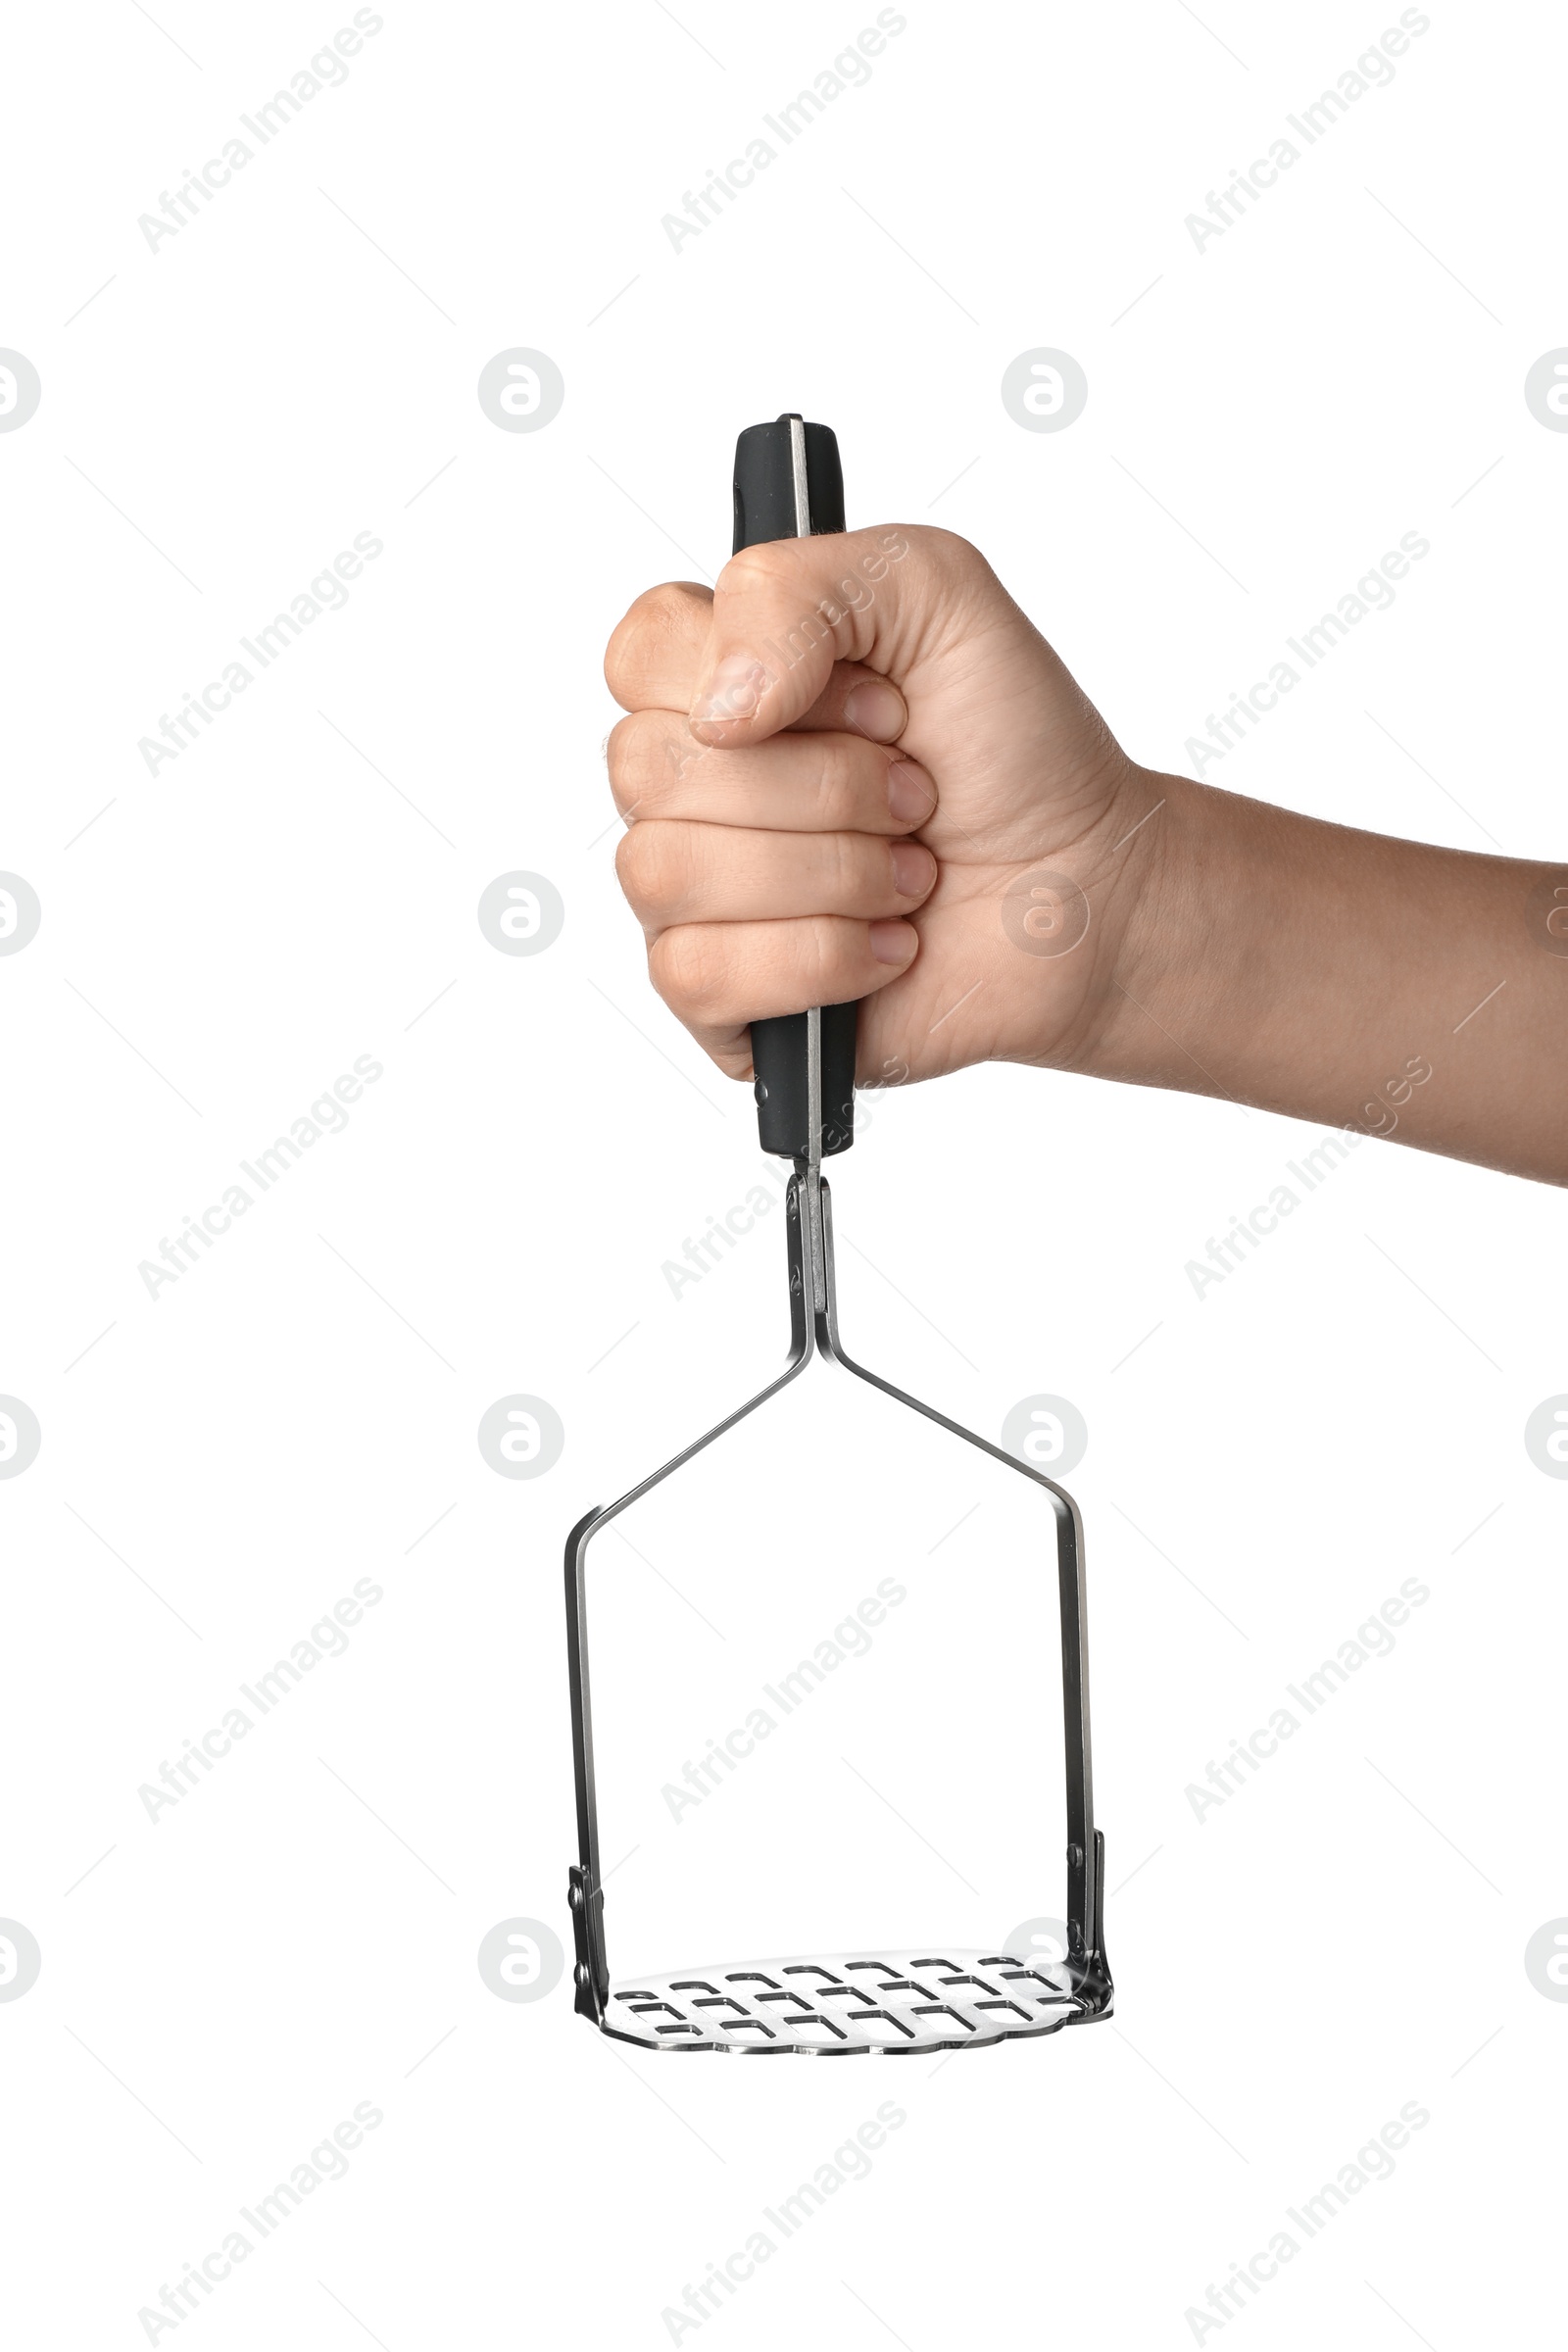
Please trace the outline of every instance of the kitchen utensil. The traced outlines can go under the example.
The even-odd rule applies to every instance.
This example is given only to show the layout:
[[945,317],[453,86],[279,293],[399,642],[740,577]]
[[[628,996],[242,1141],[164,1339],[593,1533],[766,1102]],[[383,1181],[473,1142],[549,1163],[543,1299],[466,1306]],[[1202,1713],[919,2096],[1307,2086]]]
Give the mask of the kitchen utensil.
[[[584,1515],[565,1542],[565,1573],[579,1858],[569,1873],[576,2010],[612,2037],[651,2050],[827,2055],[968,2048],[1041,2035],[1109,2014],[1113,1995],[1102,1936],[1103,1842],[1093,1819],[1082,1524],[1072,1497],[1045,1475],[858,1363],[844,1349],[837,1324],[831,1205],[821,1162],[853,1144],[857,1005],[844,1004],[752,1024],[761,1148],[795,1164],[785,1205],[792,1346],[782,1373],[612,1504]],[[815,1353],[1038,1486],[1053,1516],[1061,1640],[1067,1827],[1066,1950],[1060,1959],[934,1943],[718,1963],[614,1981],[610,1974],[598,1836],[588,1664],[587,1558],[596,1535],[803,1373]],[[735,458],[735,547],[845,529],[839,454],[832,431],[790,414],[742,433]]]

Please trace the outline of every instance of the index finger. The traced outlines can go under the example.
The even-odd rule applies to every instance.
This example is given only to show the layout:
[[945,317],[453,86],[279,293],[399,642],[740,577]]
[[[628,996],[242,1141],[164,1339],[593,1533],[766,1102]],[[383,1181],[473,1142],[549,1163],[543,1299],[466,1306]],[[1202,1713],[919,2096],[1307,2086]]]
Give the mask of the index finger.
[[[685,713],[704,663],[712,624],[713,593],[693,583],[670,581],[646,592],[635,601],[612,633],[605,658],[605,677],[614,698],[626,711],[660,709]],[[803,730],[856,731],[882,743],[896,740],[906,722],[906,709],[898,690],[874,671],[852,662],[833,664],[812,704],[791,723]]]
[[[702,742],[735,749],[799,723],[822,696],[835,663],[862,663],[881,676],[900,670],[918,634],[909,613],[916,604],[928,614],[952,583],[941,577],[933,600],[931,567],[956,574],[956,565],[944,561],[944,550],[965,548],[946,533],[910,532],[897,526],[770,542],[742,551],[720,572],[711,606],[710,642],[690,709],[691,731]],[[921,561],[907,568],[922,575],[918,595],[910,597],[903,568],[918,541]]]

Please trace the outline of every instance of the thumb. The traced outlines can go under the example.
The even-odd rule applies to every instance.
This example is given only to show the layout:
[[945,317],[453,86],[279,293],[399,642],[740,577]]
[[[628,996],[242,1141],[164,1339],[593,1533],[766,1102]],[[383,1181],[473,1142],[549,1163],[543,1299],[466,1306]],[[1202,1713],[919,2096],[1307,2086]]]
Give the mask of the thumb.
[[705,744],[737,748],[760,741],[805,717],[825,691],[836,662],[854,662],[887,674],[902,644],[913,641],[909,608],[928,605],[933,584],[929,565],[919,561],[911,533],[896,525],[855,532],[773,542],[747,549],[726,564],[715,586],[710,633],[690,712],[691,732]]

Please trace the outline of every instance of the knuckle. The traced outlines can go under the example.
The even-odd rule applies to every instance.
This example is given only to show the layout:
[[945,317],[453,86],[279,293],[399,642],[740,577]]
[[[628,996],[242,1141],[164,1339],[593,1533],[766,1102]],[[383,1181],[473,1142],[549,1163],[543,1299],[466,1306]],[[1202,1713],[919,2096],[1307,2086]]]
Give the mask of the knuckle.
[[620,719],[609,734],[606,750],[607,770],[615,801],[623,815],[631,807],[647,804],[662,779],[663,761],[661,756],[664,735],[659,712],[635,711]]
[[650,820],[633,825],[616,847],[616,871],[623,891],[639,917],[654,922],[674,921],[689,897],[693,880],[692,828],[676,823]]
[[983,560],[973,545],[958,534],[940,526],[907,525],[899,527],[901,535],[908,544],[909,553],[935,565],[955,566]]
[[685,642],[692,632],[694,621],[705,622],[708,593],[684,582],[662,582],[644,592],[634,603],[628,615],[652,636]]
[[733,988],[734,956],[720,926],[685,925],[664,931],[650,951],[650,973],[656,990],[677,1015],[688,1022],[722,1019]]
[[797,576],[801,560],[798,550],[808,542],[782,540],[762,543],[737,553],[723,566],[716,584],[717,593],[724,595],[773,590]]
[[911,556],[937,584],[954,593],[978,590],[995,579],[992,567],[979,549],[958,534],[934,526],[907,526],[904,531]]
[[626,708],[645,706],[679,657],[689,654],[703,631],[709,599],[706,592],[688,583],[666,582],[645,591],[636,599],[613,631],[605,656],[605,677],[612,692]]

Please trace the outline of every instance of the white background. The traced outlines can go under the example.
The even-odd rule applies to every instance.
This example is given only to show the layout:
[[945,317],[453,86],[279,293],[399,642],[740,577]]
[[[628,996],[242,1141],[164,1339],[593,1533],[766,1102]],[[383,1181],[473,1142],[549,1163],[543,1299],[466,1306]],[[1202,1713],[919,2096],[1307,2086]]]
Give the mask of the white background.
[[[1184,1270],[1318,1133],[1227,1105],[996,1067],[882,1102],[838,1181],[847,1330],[861,1354],[989,1435],[1021,1396],[1059,1393],[1084,1411],[1099,1817],[1107,1837],[1113,2022],[967,2061],[864,2067],[673,2066],[596,2038],[559,1986],[535,2005],[497,2000],[474,1964],[483,1933],[514,1915],[564,1928],[573,1835],[559,1561],[564,1532],[775,1368],[786,1330],[778,1221],[676,1299],[661,1267],[758,1178],[754,1115],[653,1000],[612,873],[601,648],[635,592],[722,563],[734,432],[792,407],[838,429],[854,520],[940,521],[979,543],[1142,760],[1187,768],[1184,742],[1409,530],[1431,555],[1210,778],[1310,812],[1461,847],[1549,858],[1560,843],[1563,438],[1526,410],[1525,370],[1567,338],[1559,231],[1563,23],[1544,7],[1452,5],[1250,214],[1200,253],[1183,221],[1397,19],[1369,0],[1028,9],[917,0],[873,69],[679,253],[660,222],[874,20],[866,8],[388,6],[351,68],[156,252],[136,225],[350,19],[347,8],[91,4],[12,24],[2,162],[10,248],[0,338],[40,371],[38,414],[0,443],[8,676],[0,862],[39,893],[38,937],[0,966],[7,1127],[0,1386],[39,1417],[38,1459],[0,1488],[7,1832],[0,1908],[41,1945],[38,1983],[1,2012],[13,2335],[29,2346],[143,2343],[139,2314],[363,2101],[383,2123],[164,2343],[664,2344],[666,2311],[890,2097],[906,2117],[874,2160],[684,2343],[1192,2342],[1188,2313],[1410,2101],[1430,2123],[1219,2334],[1276,2346],[1524,2340],[1555,2294],[1564,2009],[1527,1980],[1525,1942],[1567,1909],[1560,1771],[1564,1487],[1526,1457],[1525,1416],[1568,1384],[1554,1296],[1562,1208],[1554,1192],[1366,1141],[1237,1274],[1198,1298]],[[384,553],[195,744],[151,776],[136,745],[364,531]],[[1431,1597],[1252,1782],[1200,1821],[1185,1790],[1412,1576]],[[155,1821],[136,1793],[363,1578],[382,1591],[350,1642]],[[152,1298],[136,1269],[363,1055],[383,1077],[197,1264]],[[1091,397],[1067,432],[1022,432],[998,396],[1006,364],[1036,345],[1075,355]],[[518,1391],[554,1403],[566,1446],[537,1481],[496,1477],[474,1443],[481,1411]],[[482,365],[513,345],[550,354],[567,396],[543,432],[498,431],[474,396]],[[514,868],[549,876],[567,915],[547,954],[502,956],[477,928],[479,892]],[[1061,1901],[1054,1836],[1022,1901],[988,1826],[976,1847],[990,1937]],[[921,1494],[847,1414],[827,1483],[921,1518]],[[982,1695],[979,1665],[910,1685],[937,1749]],[[663,1849],[658,1785],[721,1714],[650,1735],[640,1805]],[[1439,1002],[1403,1047],[1437,1064],[1467,1004]],[[876,1836],[940,1933],[928,1861]],[[868,1832],[850,1802],[808,1826],[839,1856]],[[955,1642],[988,1600],[972,1584],[949,1596]]]

